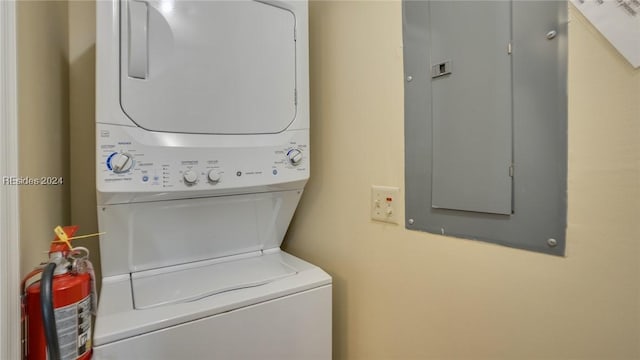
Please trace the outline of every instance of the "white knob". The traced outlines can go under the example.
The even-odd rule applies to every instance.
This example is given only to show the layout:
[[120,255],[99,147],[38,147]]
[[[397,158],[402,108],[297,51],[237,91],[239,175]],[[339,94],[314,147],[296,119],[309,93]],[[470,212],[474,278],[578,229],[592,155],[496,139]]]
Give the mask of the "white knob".
[[113,172],[118,173],[122,173],[126,172],[132,168],[133,162],[131,155],[124,153],[115,154],[111,160],[111,165]]
[[213,184],[215,184],[219,182],[221,178],[220,174],[215,170],[210,170],[208,174],[208,181]]
[[292,149],[287,152],[287,156],[289,160],[292,165],[297,165],[302,161],[303,157],[302,152],[298,149]]
[[191,170],[184,171],[183,178],[186,184],[191,185],[196,183],[198,179],[197,173],[195,171]]

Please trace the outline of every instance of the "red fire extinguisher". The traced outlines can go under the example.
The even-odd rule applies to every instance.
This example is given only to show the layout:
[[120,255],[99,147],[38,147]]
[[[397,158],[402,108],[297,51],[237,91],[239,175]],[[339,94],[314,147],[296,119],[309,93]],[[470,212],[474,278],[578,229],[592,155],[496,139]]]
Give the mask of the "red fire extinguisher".
[[[23,305],[23,339],[24,358],[30,360],[90,359],[92,355],[91,339],[92,333],[91,320],[96,310],[95,278],[92,265],[88,259],[89,251],[82,247],[71,247],[69,241],[77,230],[78,226],[68,226],[63,228],[56,228],[57,235],[51,244],[48,263],[43,263],[26,276],[22,283]],[[40,280],[32,283],[25,289],[27,282],[40,272]]]

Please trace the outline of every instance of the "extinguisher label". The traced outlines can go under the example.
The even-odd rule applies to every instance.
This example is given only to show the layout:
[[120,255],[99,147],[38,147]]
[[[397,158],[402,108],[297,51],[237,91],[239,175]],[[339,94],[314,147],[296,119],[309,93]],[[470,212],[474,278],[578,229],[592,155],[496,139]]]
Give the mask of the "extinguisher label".
[[55,309],[55,315],[56,325],[59,342],[61,360],[73,360],[85,354],[91,347],[91,308],[90,295],[79,302]]

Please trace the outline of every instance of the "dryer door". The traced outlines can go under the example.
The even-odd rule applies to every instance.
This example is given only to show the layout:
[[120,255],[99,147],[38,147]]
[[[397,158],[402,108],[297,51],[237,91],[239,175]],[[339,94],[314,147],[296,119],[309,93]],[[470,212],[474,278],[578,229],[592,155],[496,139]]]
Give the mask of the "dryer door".
[[120,45],[120,98],[122,109],[135,124],[148,130],[168,132],[216,134],[247,134],[276,133],[285,130],[295,118],[296,109],[295,90],[296,85],[295,16],[291,11],[266,3],[245,0],[223,1],[188,1],[172,0],[146,1],[130,0],[121,2],[120,17],[121,38]]

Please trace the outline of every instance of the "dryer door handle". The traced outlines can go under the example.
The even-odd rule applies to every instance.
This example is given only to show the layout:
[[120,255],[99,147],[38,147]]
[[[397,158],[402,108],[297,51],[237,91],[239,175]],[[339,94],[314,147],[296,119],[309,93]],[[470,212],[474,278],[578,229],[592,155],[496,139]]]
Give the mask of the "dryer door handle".
[[128,18],[129,22],[128,31],[128,76],[133,78],[146,79],[148,71],[148,6],[146,2],[133,0],[128,2]]

